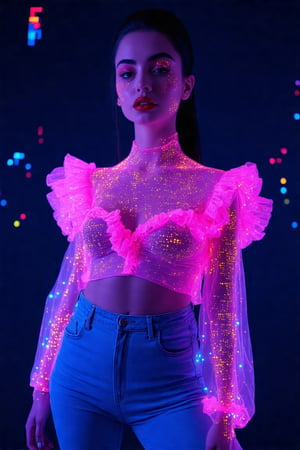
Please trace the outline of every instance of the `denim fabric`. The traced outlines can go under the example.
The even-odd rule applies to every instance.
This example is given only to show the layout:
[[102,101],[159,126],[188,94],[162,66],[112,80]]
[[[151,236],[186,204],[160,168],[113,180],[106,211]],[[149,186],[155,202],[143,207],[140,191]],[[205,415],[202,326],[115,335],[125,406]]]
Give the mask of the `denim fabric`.
[[130,425],[145,450],[200,450],[205,448],[205,437],[211,421],[202,411],[201,399],[204,394],[200,367],[196,360],[198,349],[197,326],[192,306],[167,314],[139,316],[116,314],[92,305],[81,292],[73,315],[65,330],[62,344],[51,379],[50,394],[52,412],[61,450],[112,450],[121,448],[124,423]]

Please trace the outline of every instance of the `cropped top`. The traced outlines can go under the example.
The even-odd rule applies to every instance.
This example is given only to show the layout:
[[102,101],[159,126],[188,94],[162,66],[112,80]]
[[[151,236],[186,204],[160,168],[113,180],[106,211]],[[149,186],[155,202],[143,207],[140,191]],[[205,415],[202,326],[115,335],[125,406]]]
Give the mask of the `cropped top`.
[[201,304],[199,323],[200,351],[196,361],[202,365],[207,395],[204,401],[204,409],[214,419],[219,410],[233,415],[236,427],[244,427],[254,413],[252,355],[248,326],[245,287],[241,251],[253,241],[262,239],[271,214],[272,201],[259,196],[261,185],[256,166],[252,162],[228,171],[206,167],[193,161],[183,154],[176,133],[162,146],[148,149],[141,148],[134,141],[129,156],[116,166],[98,168],[67,154],[63,166],[55,169],[47,176],[47,183],[52,189],[47,198],[54,211],[54,217],[69,242],[56,283],[47,298],[35,360],[31,375],[31,386],[38,390],[48,391],[49,378],[59,349],[64,329],[68,322],[80,291],[90,281],[109,277],[133,275],[180,293],[189,295],[193,304]]

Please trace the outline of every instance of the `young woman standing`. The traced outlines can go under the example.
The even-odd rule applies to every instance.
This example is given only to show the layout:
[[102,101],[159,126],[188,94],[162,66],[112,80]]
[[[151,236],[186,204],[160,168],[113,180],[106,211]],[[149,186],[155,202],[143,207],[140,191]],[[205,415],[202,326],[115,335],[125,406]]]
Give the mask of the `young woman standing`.
[[[262,237],[271,213],[271,201],[258,196],[261,186],[255,165],[250,163],[226,172],[204,166],[196,160],[197,130],[195,126],[193,56],[189,36],[177,17],[165,10],[145,10],[131,15],[120,28],[114,47],[115,82],[118,105],[126,118],[134,123],[134,140],[128,156],[116,166],[99,168],[67,155],[63,167],[55,169],[46,180],[52,191],[48,196],[56,220],[70,242],[56,283],[47,300],[31,383],[34,388],[33,405],[27,421],[27,442],[30,450],[50,446],[44,430],[51,407],[61,450],[120,449],[124,424],[129,424],[146,450],[207,449],[227,450],[239,447],[233,428],[245,426],[253,414],[253,377],[251,347],[248,329],[241,249]],[[201,303],[198,329],[192,305]]]

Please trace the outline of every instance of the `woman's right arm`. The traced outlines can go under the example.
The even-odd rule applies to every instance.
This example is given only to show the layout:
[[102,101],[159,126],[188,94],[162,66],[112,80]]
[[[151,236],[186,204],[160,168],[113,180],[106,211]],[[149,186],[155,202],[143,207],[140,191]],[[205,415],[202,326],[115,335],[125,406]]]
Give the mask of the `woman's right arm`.
[[85,264],[83,252],[82,237],[78,234],[75,240],[70,243],[65,253],[58,277],[54,285],[47,298],[44,311],[34,363],[31,373],[30,384],[36,391],[49,392],[49,380],[62,339],[63,332],[71,316],[80,291],[85,285],[82,280],[82,275]]
[[65,254],[57,280],[47,298],[38,341],[37,349],[30,379],[30,385],[34,387],[33,400],[33,404],[28,417],[26,425],[26,431],[27,445],[30,450],[44,447],[37,447],[37,441],[45,444],[49,443],[45,434],[45,425],[50,413],[49,388],[49,381],[60,346],[64,330],[71,316],[80,291],[86,286],[82,279],[83,270],[86,269],[86,262],[84,256],[81,234],[78,234],[75,239],[69,245]]
[[56,167],[47,177],[47,184],[52,190],[47,196],[49,202],[54,211],[54,216],[64,235],[68,236],[69,246],[65,254],[59,275],[55,284],[47,299],[44,312],[35,359],[31,374],[30,385],[34,387],[33,404],[26,424],[27,440],[30,449],[37,449],[36,439],[43,438],[41,442],[47,443],[44,433],[45,424],[50,412],[49,391],[49,380],[61,343],[63,332],[71,316],[80,291],[85,287],[89,269],[89,263],[83,242],[81,229],[84,220],[93,203],[93,195],[92,176],[96,169],[95,163],[87,163],[67,154],[65,158],[63,167]]
[[34,391],[33,396],[33,403],[29,414],[27,419],[26,426],[26,443],[29,450],[41,450],[54,447],[53,443],[49,440],[45,432],[46,423],[50,414],[50,403],[49,392]]

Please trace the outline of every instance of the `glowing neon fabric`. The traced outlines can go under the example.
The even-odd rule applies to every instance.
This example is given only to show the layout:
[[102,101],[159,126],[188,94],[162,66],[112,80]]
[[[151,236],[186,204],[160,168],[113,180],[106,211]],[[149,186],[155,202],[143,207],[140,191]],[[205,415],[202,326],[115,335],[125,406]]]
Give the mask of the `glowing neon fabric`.
[[176,134],[160,147],[143,149],[134,142],[128,157],[116,166],[97,169],[94,163],[88,164],[67,154],[63,166],[55,169],[46,180],[52,191],[48,196],[56,221],[70,241],[56,283],[47,299],[31,382],[35,389],[47,391],[49,379],[65,327],[71,315],[79,293],[89,281],[107,277],[133,275],[181,293],[188,294],[194,304],[201,303],[199,326],[201,345],[199,364],[203,364],[203,373],[207,388],[205,410],[214,419],[217,411],[223,411],[233,415],[236,427],[244,427],[254,412],[253,392],[254,388],[251,345],[248,327],[246,298],[241,251],[253,241],[262,239],[271,214],[272,201],[259,196],[262,182],[258,175],[255,164],[249,163],[226,172],[199,164],[183,155]]

